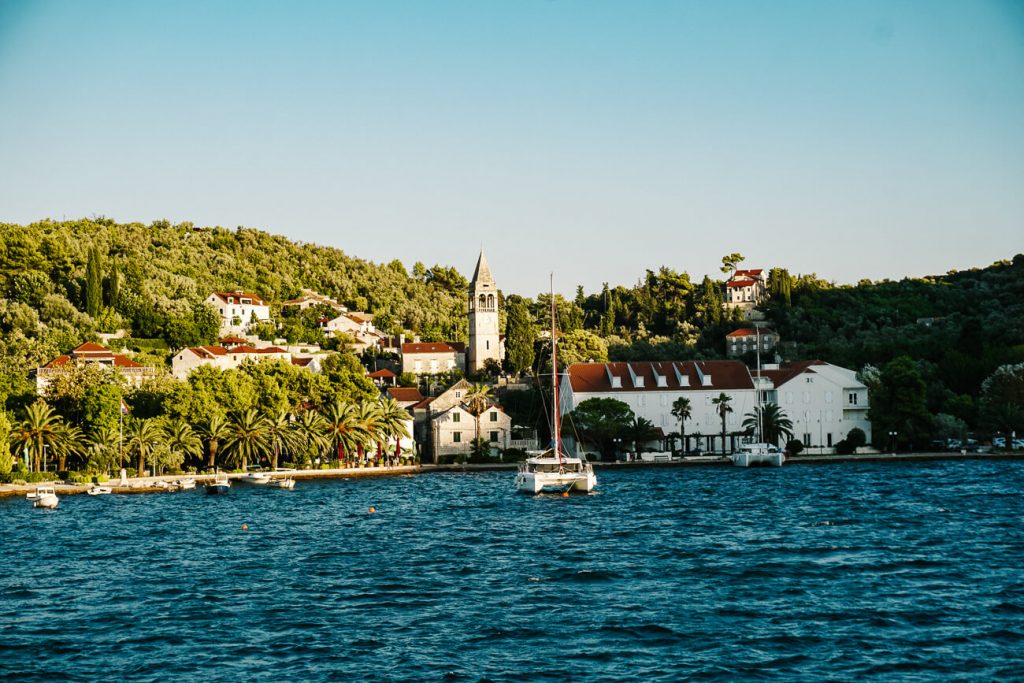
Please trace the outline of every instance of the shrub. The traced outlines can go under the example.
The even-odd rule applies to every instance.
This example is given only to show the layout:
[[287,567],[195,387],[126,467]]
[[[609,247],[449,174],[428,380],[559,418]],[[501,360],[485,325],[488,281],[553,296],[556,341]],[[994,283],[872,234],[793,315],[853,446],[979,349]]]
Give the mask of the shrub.
[[804,446],[801,440],[797,439],[792,439],[787,442],[785,450],[789,454],[794,456],[799,454],[804,450]]

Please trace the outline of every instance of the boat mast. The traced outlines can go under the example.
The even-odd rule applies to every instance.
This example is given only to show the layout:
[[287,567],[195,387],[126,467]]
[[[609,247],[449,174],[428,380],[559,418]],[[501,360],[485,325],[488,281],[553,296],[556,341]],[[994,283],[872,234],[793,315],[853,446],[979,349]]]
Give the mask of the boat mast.
[[558,392],[557,353],[556,320],[555,294],[553,288],[553,272],[550,276],[551,300],[551,328],[552,350],[552,394],[553,398],[552,419],[552,426],[553,446],[555,455],[561,465],[560,436],[560,410]]
[[761,368],[760,353],[759,324],[754,322],[756,338],[757,379],[755,383],[756,408],[757,420],[757,443],[763,443],[762,424],[763,426],[763,415],[761,405]]

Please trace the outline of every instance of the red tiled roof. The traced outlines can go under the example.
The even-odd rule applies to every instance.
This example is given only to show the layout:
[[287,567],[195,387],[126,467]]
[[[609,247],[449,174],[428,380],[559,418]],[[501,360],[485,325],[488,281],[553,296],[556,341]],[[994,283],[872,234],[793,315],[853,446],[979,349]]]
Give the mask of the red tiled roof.
[[441,342],[414,342],[402,344],[402,354],[429,353],[457,353],[458,349],[452,344]]
[[257,349],[249,345],[239,345],[227,351],[232,354],[245,353],[258,353]]
[[381,369],[368,374],[368,377],[373,378],[383,378],[388,379],[397,377],[395,373],[387,369]]
[[428,397],[412,406],[415,409],[426,409],[435,399],[435,397]]
[[763,269],[745,269],[741,270],[737,270],[734,274],[734,277],[738,276],[757,277],[763,272]]
[[111,353],[110,349],[96,343],[86,342],[73,349],[71,355],[83,353]]
[[264,300],[259,296],[254,294],[243,292],[224,292],[215,291],[212,294],[220,298],[227,303],[229,297],[236,299],[245,298],[251,299],[253,305],[265,305]]
[[253,352],[258,353],[266,354],[270,354],[287,353],[287,351],[275,346],[263,348],[258,349],[254,349]]
[[727,283],[727,287],[732,288],[738,288],[750,286],[755,285],[755,281],[747,279],[748,280],[731,280]]
[[[755,337],[759,336],[757,330],[748,328],[741,328],[726,335],[726,337]],[[766,336],[775,334],[771,329],[760,329],[760,336]]]
[[243,344],[248,343],[246,339],[235,336],[230,336],[224,338],[220,340],[221,344],[229,343],[234,344]]
[[[580,393],[605,392],[719,390],[753,389],[753,383],[747,367],[740,361],[669,361],[655,362],[578,363],[570,366],[568,372],[573,391]],[[698,365],[704,374],[711,376],[711,386],[703,387],[697,369]],[[609,369],[612,375],[621,378],[621,388],[612,388],[608,375]],[[635,387],[629,368],[643,381],[643,387]],[[680,385],[676,375],[676,368],[688,379],[688,385]],[[659,388],[654,371],[665,378],[665,386]]]
[[61,367],[67,365],[70,360],[70,357],[66,355],[61,355],[48,362],[43,368],[50,368]]
[[142,368],[142,365],[122,355],[115,354],[113,355],[115,367]]
[[312,357],[296,358],[293,357],[291,361],[293,365],[301,366],[302,367],[306,367],[313,359]]
[[424,398],[418,389],[414,387],[389,387],[387,390],[388,395],[397,401],[405,403],[406,402],[418,403],[422,402]]
[[826,365],[826,363],[820,360],[810,360],[808,361],[801,361],[783,364],[779,369],[769,370],[762,370],[761,374],[771,380],[776,388],[788,382],[806,371],[814,372],[812,366],[821,365]]

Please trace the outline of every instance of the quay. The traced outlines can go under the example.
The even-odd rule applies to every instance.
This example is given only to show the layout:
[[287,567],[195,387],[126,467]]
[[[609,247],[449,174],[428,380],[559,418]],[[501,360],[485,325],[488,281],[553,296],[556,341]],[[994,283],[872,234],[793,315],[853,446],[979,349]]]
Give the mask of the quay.
[[[518,462],[476,464],[430,464],[382,467],[341,468],[320,470],[289,470],[275,473],[299,480],[400,476],[431,473],[462,473],[512,470],[519,466]],[[787,457],[785,465],[821,465],[866,462],[927,462],[947,460],[988,460],[1017,461],[1024,460],[1024,451],[1002,453],[967,453],[945,452],[894,453],[873,453],[842,455],[816,455]],[[111,488],[113,494],[172,493],[165,486],[183,478],[194,478],[198,487],[220,476],[235,480],[245,477],[246,473],[222,473],[218,474],[183,474],[128,478],[126,486],[114,478],[102,484]],[[613,470],[721,466],[732,466],[731,460],[723,456],[693,456],[670,461],[592,462],[595,469]],[[0,496],[21,496],[33,492],[38,485],[54,485],[57,495],[84,494],[90,489],[90,484],[68,484],[56,481],[21,485],[0,483]]]

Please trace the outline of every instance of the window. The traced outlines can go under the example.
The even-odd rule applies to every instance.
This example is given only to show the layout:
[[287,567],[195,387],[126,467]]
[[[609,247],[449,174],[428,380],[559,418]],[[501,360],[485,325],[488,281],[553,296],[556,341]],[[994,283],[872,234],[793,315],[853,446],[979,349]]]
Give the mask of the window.
[[489,350],[489,340],[485,340],[485,349],[488,350]]
[[802,443],[806,446],[810,446],[812,445],[811,441],[811,437],[810,433],[804,433],[803,436]]
[[833,399],[833,396],[832,391],[826,391],[825,396],[825,401],[827,404],[831,404]]
[[461,413],[455,412],[452,416],[452,421],[457,423],[462,421],[461,420]]
[[858,397],[856,393],[855,392],[851,392],[848,397],[848,401],[850,405],[857,405],[858,403]]
[[813,377],[806,377],[805,380],[806,383],[813,383]]
[[491,431],[489,434],[489,439],[491,443],[497,443],[498,441],[498,434],[500,434],[496,431]]
[[491,422],[497,422],[498,420],[498,416],[497,412],[493,411],[491,412],[490,413],[490,418],[489,418]]
[[460,443],[461,441],[461,432],[453,432],[453,442],[456,443]]
[[833,443],[832,442],[832,433],[827,433],[827,445],[828,447],[832,447]]

